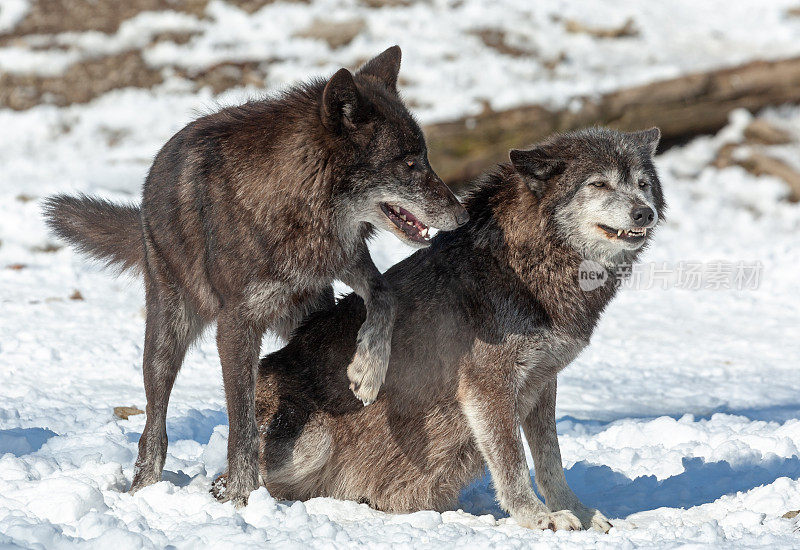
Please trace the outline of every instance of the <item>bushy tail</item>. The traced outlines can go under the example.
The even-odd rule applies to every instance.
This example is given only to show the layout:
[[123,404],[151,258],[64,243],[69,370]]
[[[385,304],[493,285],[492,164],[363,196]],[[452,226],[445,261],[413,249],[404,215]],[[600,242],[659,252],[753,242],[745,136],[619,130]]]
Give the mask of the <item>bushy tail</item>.
[[118,205],[105,200],[84,195],[70,196],[59,194],[47,198],[44,202],[44,217],[52,232],[59,237],[73,245],[76,249],[110,265],[116,264],[123,270],[132,269],[138,271],[143,267],[144,259],[140,213],[139,207],[131,205]]

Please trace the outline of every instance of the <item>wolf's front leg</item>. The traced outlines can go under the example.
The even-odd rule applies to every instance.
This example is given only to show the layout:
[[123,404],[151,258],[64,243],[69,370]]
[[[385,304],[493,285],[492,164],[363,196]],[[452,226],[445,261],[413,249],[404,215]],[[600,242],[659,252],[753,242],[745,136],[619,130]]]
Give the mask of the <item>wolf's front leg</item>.
[[[535,529],[568,530],[581,530],[581,521],[570,511],[551,511],[539,500],[534,491],[523,449],[514,399],[514,393],[505,370],[495,363],[489,368],[484,368],[472,378],[468,373],[459,384],[459,398],[465,415],[472,430],[476,442],[488,465],[496,490],[499,503],[522,526]],[[486,367],[486,363],[481,362],[482,367]]]
[[366,310],[366,319],[358,331],[356,351],[347,371],[351,390],[366,406],[374,402],[385,379],[390,356],[392,335],[397,307],[397,301],[393,292],[371,260],[366,244],[362,243],[356,261],[340,279],[364,299]]
[[541,392],[537,402],[530,414],[524,419],[522,424],[534,461],[536,483],[550,511],[566,510],[578,517],[584,529],[590,528],[607,533],[612,526],[604,515],[598,511],[584,506],[567,484],[563,470],[556,428],[555,411],[557,384],[555,376]]
[[255,413],[255,388],[257,363],[263,331],[251,321],[247,311],[234,307],[223,309],[217,320],[217,345],[222,367],[229,422],[228,457],[228,471],[227,482],[223,498],[234,502],[237,507],[246,505],[249,493],[259,487],[258,456],[259,445]]

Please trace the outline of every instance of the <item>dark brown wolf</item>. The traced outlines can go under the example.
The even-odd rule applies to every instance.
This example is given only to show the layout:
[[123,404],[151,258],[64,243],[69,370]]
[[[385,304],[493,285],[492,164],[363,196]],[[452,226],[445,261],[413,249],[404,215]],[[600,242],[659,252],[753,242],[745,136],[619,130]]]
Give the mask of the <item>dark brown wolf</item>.
[[94,257],[140,271],[144,275],[147,313],[143,365],[148,417],[140,442],[131,492],[160,480],[167,447],[165,419],[170,392],[188,347],[208,323],[217,320],[217,345],[221,360],[230,426],[228,453],[230,484],[226,497],[241,505],[259,482],[257,466],[258,443],[254,407],[255,371],[263,332],[270,329],[286,339],[308,313],[333,304],[332,281],[339,278],[364,298],[367,314],[358,334],[357,352],[343,369],[350,378],[353,391],[366,404],[374,400],[385,377],[397,300],[370,258],[365,241],[377,227],[387,228],[412,245],[427,246],[429,226],[450,230],[467,221],[467,212],[429,166],[423,133],[398,96],[396,85],[402,52],[395,45],[364,65],[355,75],[343,68],[327,80],[317,80],[292,88],[276,97],[225,109],[192,122],[170,139],[157,155],[145,183],[141,207],[125,207],[88,197],[53,196],[46,202],[46,217],[55,233]]
[[[520,524],[532,528],[609,530],[610,524],[601,513],[583,505],[565,483],[556,431],[556,375],[585,348],[604,309],[614,295],[620,269],[634,261],[664,213],[664,200],[652,157],[660,136],[658,129],[634,133],[595,129],[556,136],[531,149],[511,151],[511,160],[482,179],[465,202],[471,220],[464,227],[437,235],[432,244],[391,268],[384,274],[399,300],[386,388],[366,411],[350,392],[344,370],[356,348],[356,335],[367,314],[362,299],[350,294],[330,310],[314,313],[284,348],[262,359],[257,382],[256,409],[261,434],[260,467],[264,483],[273,496],[292,500],[323,496],[362,501],[389,512],[452,508],[462,488],[488,465],[501,506]],[[533,456],[537,483],[546,505],[536,498],[518,429],[521,424]],[[580,274],[587,270],[604,272],[599,288],[582,288]],[[224,490],[224,476],[214,489]]]

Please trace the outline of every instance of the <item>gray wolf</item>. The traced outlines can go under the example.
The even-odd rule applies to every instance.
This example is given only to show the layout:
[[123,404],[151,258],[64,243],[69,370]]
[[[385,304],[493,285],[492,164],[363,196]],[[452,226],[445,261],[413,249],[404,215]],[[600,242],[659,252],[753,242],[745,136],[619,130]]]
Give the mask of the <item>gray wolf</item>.
[[374,58],[354,74],[343,68],[326,80],[318,79],[292,88],[278,96],[225,109],[192,122],[172,137],[157,155],[144,184],[141,207],[117,205],[91,197],[53,196],[46,202],[46,217],[54,232],[91,256],[143,273],[146,293],[146,327],[143,364],[147,420],[140,441],[131,492],[160,480],[167,447],[165,418],[171,389],[187,349],[206,325],[215,320],[230,425],[229,456],[230,487],[226,497],[241,505],[259,483],[257,467],[258,440],[254,410],[254,388],[262,334],[269,329],[286,339],[307,314],[333,304],[332,280],[339,279],[365,299],[366,317],[358,332],[357,351],[345,369],[355,393],[366,404],[374,400],[386,374],[397,300],[371,260],[365,241],[376,228],[386,228],[411,245],[428,246],[430,226],[451,230],[468,219],[465,209],[429,166],[423,133],[399,97],[396,86],[402,52],[396,45]]
[[[565,482],[557,437],[555,413],[557,373],[573,360],[587,344],[604,309],[616,293],[620,268],[631,264],[647,244],[664,213],[665,202],[652,157],[660,137],[659,129],[630,133],[593,129],[555,136],[530,149],[510,151],[510,160],[482,178],[464,201],[471,221],[454,231],[439,232],[429,248],[418,251],[384,273],[387,283],[393,287],[399,304],[385,389],[368,411],[350,394],[343,370],[356,350],[356,334],[367,313],[362,299],[351,293],[334,307],[311,315],[285,347],[261,359],[256,391],[256,408],[261,437],[259,469],[271,495],[292,500],[323,496],[360,501],[389,512],[408,512],[421,509],[445,510],[456,504],[460,490],[488,465],[500,505],[521,525],[531,528],[608,530],[611,524],[599,511],[584,506]],[[603,285],[587,293],[579,287],[579,266],[588,259],[610,272]],[[536,498],[523,451],[520,424],[533,454],[536,481],[545,502]],[[221,476],[211,491],[225,491],[225,476]]]

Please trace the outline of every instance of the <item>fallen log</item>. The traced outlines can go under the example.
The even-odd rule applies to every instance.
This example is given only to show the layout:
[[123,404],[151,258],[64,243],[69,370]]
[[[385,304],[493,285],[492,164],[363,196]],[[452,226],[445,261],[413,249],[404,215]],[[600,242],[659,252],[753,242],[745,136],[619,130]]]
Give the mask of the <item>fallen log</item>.
[[425,128],[432,164],[443,179],[455,186],[475,177],[489,166],[506,160],[509,149],[533,143],[556,131],[565,131],[593,125],[605,125],[624,130],[642,129],[654,126],[661,127],[664,147],[700,134],[714,133],[725,125],[730,111],[739,107],[755,111],[771,105],[800,102],[800,57],[775,61],[755,61],[740,66],[684,76],[612,92],[595,99],[585,99],[580,109],[551,110],[538,105],[529,105],[502,111],[487,111],[479,115],[458,120],[429,125]]

